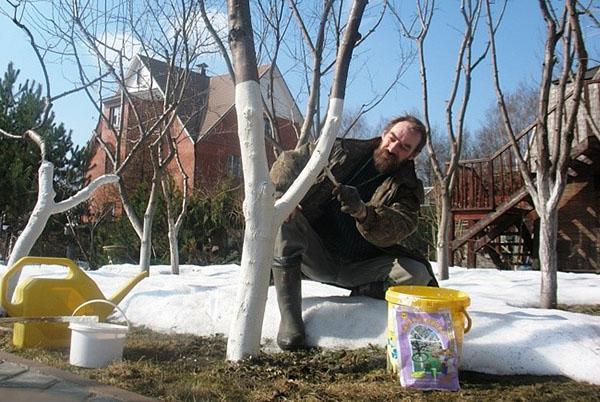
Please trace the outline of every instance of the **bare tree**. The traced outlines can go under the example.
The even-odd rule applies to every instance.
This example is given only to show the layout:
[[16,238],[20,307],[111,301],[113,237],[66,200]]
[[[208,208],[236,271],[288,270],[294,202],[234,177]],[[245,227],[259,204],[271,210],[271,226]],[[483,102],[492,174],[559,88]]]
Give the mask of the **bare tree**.
[[500,112],[503,118],[504,131],[510,142],[527,190],[533,201],[535,209],[540,219],[539,244],[539,252],[541,271],[541,289],[540,306],[544,308],[554,308],[557,303],[557,255],[556,251],[558,218],[558,206],[567,181],[567,172],[587,66],[587,55],[575,0],[566,0],[559,15],[550,1],[539,0],[540,11],[546,25],[546,36],[536,121],[534,143],[532,147],[532,155],[525,154],[519,145],[503,92],[498,71],[498,64],[490,1],[486,0],[487,19],[492,58],[493,76]]
[[[423,121],[427,129],[427,149],[431,165],[435,175],[435,184],[438,190],[441,204],[438,209],[440,218],[438,229],[436,252],[437,258],[437,273],[438,279],[448,279],[449,245],[452,218],[451,213],[451,191],[463,145],[465,133],[465,116],[470,99],[472,75],[473,70],[483,61],[488,50],[487,46],[478,57],[473,55],[473,43],[478,27],[482,4],[480,0],[465,0],[461,1],[460,11],[464,24],[463,36],[458,51],[456,64],[449,97],[446,103],[445,114],[446,131],[450,150],[448,162],[444,164],[440,159],[440,155],[436,151],[432,140],[429,115],[429,90],[427,76],[427,64],[425,58],[425,42],[435,10],[435,0],[416,0],[416,17],[409,23],[404,21],[395,9],[394,12],[405,36],[415,41],[419,58],[423,109]],[[462,93],[462,99],[458,102],[459,93]]]
[[[98,177],[74,195],[60,202],[55,202],[54,179],[54,165],[46,159],[46,154],[44,140],[34,130],[28,130],[20,136],[15,136],[0,129],[0,134],[12,138],[18,138],[29,139],[39,146],[41,157],[41,163],[38,172],[38,196],[36,204],[25,227],[17,239],[12,249],[7,265],[9,267],[15,264],[19,259],[28,255],[37,240],[42,233],[49,219],[53,215],[63,213],[86,201],[96,189],[103,185],[118,182],[118,176],[109,174]],[[11,299],[19,279],[19,273],[15,273],[9,282],[7,294],[7,300]]]
[[[2,9],[2,14],[11,18],[12,22],[26,34],[35,53],[39,64],[43,72],[45,84],[44,109],[36,125],[20,133],[15,134],[0,130],[0,135],[11,138],[29,140],[36,144],[40,151],[41,162],[38,172],[38,194],[37,201],[25,227],[17,239],[12,249],[7,265],[12,266],[22,257],[27,256],[44,229],[50,217],[55,214],[63,213],[89,199],[94,191],[104,184],[117,183],[119,179],[116,175],[106,174],[99,177],[67,199],[59,202],[55,202],[54,177],[54,164],[47,159],[45,140],[36,131],[46,123],[51,115],[51,110],[55,101],[78,91],[85,89],[97,81],[55,95],[52,90],[51,81],[48,73],[46,55],[39,47],[33,32],[24,22],[22,5],[9,3],[9,9]],[[9,282],[6,298],[11,299],[19,279],[19,273],[15,273]]]
[[176,189],[171,179],[171,175],[166,174],[162,176],[161,181],[162,194],[164,199],[167,213],[168,232],[168,236],[170,251],[170,256],[171,272],[174,274],[179,274],[179,249],[178,234],[180,230],[187,212],[188,206],[188,195],[189,177],[183,166],[178,152],[174,151],[174,156],[179,173],[182,179],[182,202],[178,213],[176,213],[173,203],[173,195]]
[[[178,175],[181,171],[177,158],[178,144],[187,140],[184,128],[193,117],[204,112],[202,104],[195,111],[183,110],[183,105],[201,97],[198,88],[193,83],[194,70],[200,56],[215,51],[210,35],[199,29],[200,14],[197,2],[187,1],[162,2],[154,0],[138,2],[114,0],[97,7],[90,2],[52,2],[48,5],[54,18],[44,18],[38,14],[30,20],[47,39],[45,47],[39,46],[45,52],[53,51],[60,44],[61,57],[75,63],[79,73],[79,79],[100,116],[100,126],[106,128],[95,135],[94,139],[109,159],[109,170],[121,178],[118,188],[122,206],[140,240],[140,269],[147,272],[150,265],[152,225],[160,191],[168,189],[164,183],[170,174]],[[137,177],[138,172],[131,172],[139,167],[150,172],[150,187],[145,212],[139,217],[130,202],[128,195],[132,188],[131,176]],[[173,271],[178,272],[178,254],[177,235],[187,204],[187,189],[185,189],[178,219],[174,218],[174,212],[170,193],[164,193],[168,207],[169,236]],[[180,183],[184,186],[188,185],[187,175],[182,175]],[[150,163],[139,163],[142,158]]]

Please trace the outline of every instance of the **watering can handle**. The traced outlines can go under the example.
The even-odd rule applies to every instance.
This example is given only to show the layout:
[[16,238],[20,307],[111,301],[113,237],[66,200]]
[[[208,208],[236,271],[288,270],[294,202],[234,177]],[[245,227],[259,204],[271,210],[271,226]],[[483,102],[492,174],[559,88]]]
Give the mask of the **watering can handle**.
[[108,300],[102,299],[93,299],[83,303],[76,308],[75,309],[72,314],[72,316],[76,316],[74,315],[83,307],[90,304],[97,303],[102,303],[111,305],[113,307],[120,312],[120,313],[125,320],[127,325],[127,331],[129,332],[131,326],[129,321],[123,310],[116,304]]
[[57,265],[67,267],[69,270],[69,274],[72,277],[81,273],[81,269],[71,260],[66,258],[44,257],[27,256],[19,259],[15,264],[8,268],[3,277],[0,286],[0,290],[1,298],[0,302],[9,314],[14,315],[20,315],[20,312],[15,311],[17,305],[13,304],[7,297],[9,280],[15,273],[21,272],[22,268],[28,265]]
[[462,311],[466,319],[466,326],[464,330],[464,332],[465,334],[469,332],[471,330],[472,324],[472,320],[468,313],[467,313],[466,309],[463,308]]

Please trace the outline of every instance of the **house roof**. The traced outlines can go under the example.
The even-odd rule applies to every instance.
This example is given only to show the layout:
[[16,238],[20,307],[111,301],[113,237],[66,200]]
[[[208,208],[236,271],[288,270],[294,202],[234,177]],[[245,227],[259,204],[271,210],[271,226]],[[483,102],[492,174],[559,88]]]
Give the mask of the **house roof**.
[[598,78],[600,78],[600,65],[598,65],[593,67],[592,67],[587,70],[584,77],[585,80],[590,80]]
[[[235,93],[234,84],[229,74],[210,77],[198,72],[190,71],[189,79],[183,95],[182,102],[177,111],[178,116],[182,124],[191,138],[195,142],[208,133],[223,117],[230,110],[234,107],[235,99]],[[139,55],[140,60],[150,72],[157,84],[164,93],[166,86],[167,75],[169,70],[166,62]],[[270,65],[260,65],[257,70],[260,78],[269,70]],[[174,71],[184,73],[183,69],[177,69]]]
[[[210,77],[208,103],[206,110],[205,118],[200,130],[200,135],[198,139],[205,135],[234,107],[235,101],[235,86],[229,74]],[[260,65],[258,69],[259,78],[263,76],[269,69],[270,65]]]
[[[190,70],[188,81],[183,93],[180,106],[177,110],[177,114],[181,122],[188,134],[195,140],[201,131],[200,128],[205,119],[207,99],[209,96],[209,78],[204,74]],[[167,63],[141,55],[138,55],[141,61],[151,73],[156,83],[164,94],[166,90],[167,81],[169,69]],[[184,69],[176,68],[174,74],[184,74]]]
[[[590,67],[585,71],[584,76],[584,81],[598,79],[600,78],[600,65],[597,65],[593,67]],[[560,81],[559,79],[555,79],[551,82],[554,84],[558,84]],[[570,77],[567,81],[567,82],[571,82],[571,81]]]

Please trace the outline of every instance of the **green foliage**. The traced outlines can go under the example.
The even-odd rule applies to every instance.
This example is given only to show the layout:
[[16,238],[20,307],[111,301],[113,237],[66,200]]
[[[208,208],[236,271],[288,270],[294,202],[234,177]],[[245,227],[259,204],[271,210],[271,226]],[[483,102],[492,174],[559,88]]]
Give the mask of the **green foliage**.
[[[73,143],[70,132],[61,124],[54,123],[54,114],[50,113],[47,119],[42,122],[45,102],[42,96],[42,86],[26,79],[24,83],[18,83],[19,73],[10,62],[3,78],[0,79],[0,128],[12,134],[19,135],[30,129],[34,129],[44,140],[47,150],[47,159],[55,165],[55,183],[56,199],[61,200],[75,193],[82,186],[87,155],[85,151]],[[8,230],[0,232],[0,252],[6,254],[10,238],[15,238],[24,227],[35,204],[38,192],[37,179],[37,172],[40,162],[40,153],[38,147],[30,141],[7,138],[0,135],[0,186],[3,190],[0,194],[0,219]],[[63,232],[66,218],[62,216],[51,219],[41,237],[31,253],[47,255],[65,255],[65,245],[68,241]]]
[[[180,262],[184,264],[201,264],[230,262],[240,260],[243,225],[243,216],[241,210],[241,197],[239,188],[228,182],[222,182],[212,191],[194,191],[190,197],[187,211],[179,236]],[[98,228],[94,241],[96,259],[92,262],[94,266],[100,266],[108,262],[106,254],[102,251],[104,246],[113,245],[125,246],[126,250],[120,262],[137,262],[140,242],[127,217],[121,216],[112,221],[107,221]],[[168,232],[167,214],[163,197],[159,195],[156,212],[153,219],[152,242],[152,264],[168,264],[170,256]],[[142,217],[146,207],[150,188],[147,183],[140,183],[130,198],[131,205],[138,215]],[[174,206],[181,205],[181,194],[174,193],[172,202]]]
[[180,234],[180,243],[182,247],[181,260],[191,263],[209,263],[214,260],[222,262],[234,260],[238,260],[241,253],[241,249],[243,222],[243,216],[241,206],[241,195],[238,187],[234,187],[231,182],[223,182],[210,192],[197,192],[191,197],[188,212]]

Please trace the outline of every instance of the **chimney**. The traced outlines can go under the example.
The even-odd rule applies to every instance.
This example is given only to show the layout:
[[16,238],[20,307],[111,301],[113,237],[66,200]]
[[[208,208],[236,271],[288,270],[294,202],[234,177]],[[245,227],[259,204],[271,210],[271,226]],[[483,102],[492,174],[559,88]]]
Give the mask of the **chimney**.
[[209,66],[205,63],[202,63],[197,66],[198,67],[200,71],[199,72],[202,76],[206,76],[206,68]]

